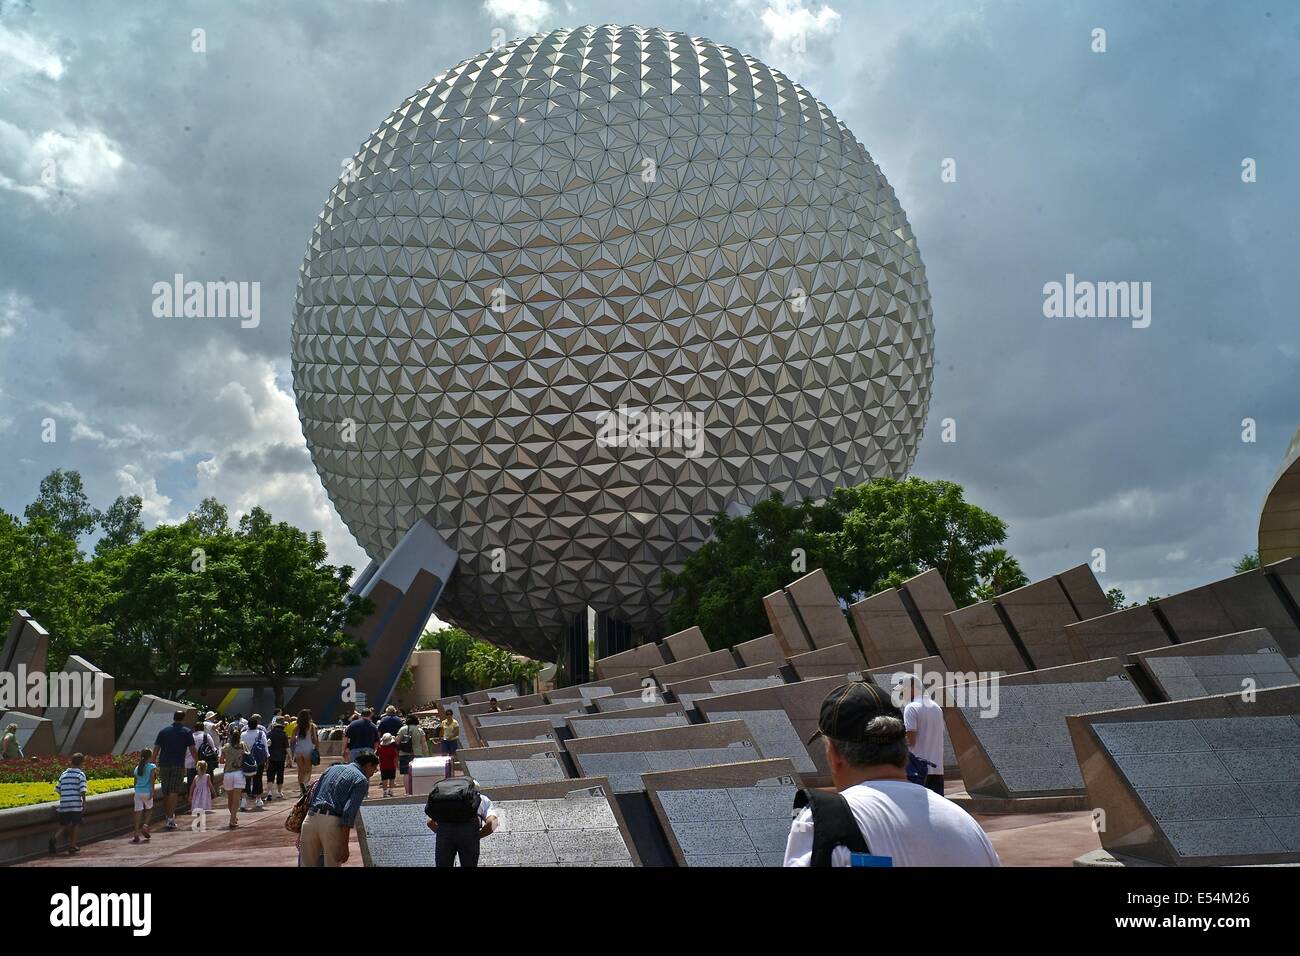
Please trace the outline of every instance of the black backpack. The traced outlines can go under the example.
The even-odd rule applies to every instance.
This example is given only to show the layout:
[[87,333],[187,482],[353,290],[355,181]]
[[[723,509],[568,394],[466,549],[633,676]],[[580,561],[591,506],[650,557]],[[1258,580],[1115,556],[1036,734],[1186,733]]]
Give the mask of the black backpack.
[[436,781],[428,796],[425,809],[426,817],[438,824],[468,823],[478,820],[478,810],[481,800],[481,795],[474,781],[466,776]]
[[796,815],[805,807],[811,806],[813,826],[813,846],[810,866],[815,867],[830,867],[832,863],[832,852],[836,846],[845,845],[851,853],[870,854],[870,849],[845,798],[840,793],[829,793],[812,789],[801,789],[796,794],[794,801],[794,811]]
[[219,754],[213,743],[210,735],[204,730],[201,744],[197,749],[197,758],[207,763],[210,772],[215,770],[217,762],[219,758]]

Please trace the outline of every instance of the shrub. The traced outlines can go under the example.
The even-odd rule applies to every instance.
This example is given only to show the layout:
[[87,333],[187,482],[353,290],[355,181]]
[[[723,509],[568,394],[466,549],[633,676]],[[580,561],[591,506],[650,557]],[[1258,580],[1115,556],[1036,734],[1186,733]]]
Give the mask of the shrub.
[[[0,810],[58,801],[58,796],[53,783],[40,782],[10,782],[0,784]],[[134,781],[132,777],[118,777],[116,778],[101,778],[88,781],[88,795],[93,795],[128,789],[132,788]]]
[[[0,784],[21,783],[54,783],[70,763],[68,756],[46,756],[0,761]],[[117,755],[87,755],[82,766],[89,780],[112,779],[131,776],[138,759],[138,754]]]

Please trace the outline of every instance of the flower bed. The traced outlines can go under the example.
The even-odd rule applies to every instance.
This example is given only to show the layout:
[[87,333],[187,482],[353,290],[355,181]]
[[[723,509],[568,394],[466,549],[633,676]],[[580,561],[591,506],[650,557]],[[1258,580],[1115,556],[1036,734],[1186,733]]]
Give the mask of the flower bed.
[[[68,756],[48,756],[0,761],[0,785],[24,783],[54,783],[62,772],[71,765]],[[127,754],[118,756],[112,755],[87,755],[82,766],[89,780],[131,778],[139,755]]]
[[[54,783],[42,782],[0,782],[0,810],[57,801],[58,797]],[[88,780],[88,794],[93,795],[132,788],[133,777],[102,778]]]

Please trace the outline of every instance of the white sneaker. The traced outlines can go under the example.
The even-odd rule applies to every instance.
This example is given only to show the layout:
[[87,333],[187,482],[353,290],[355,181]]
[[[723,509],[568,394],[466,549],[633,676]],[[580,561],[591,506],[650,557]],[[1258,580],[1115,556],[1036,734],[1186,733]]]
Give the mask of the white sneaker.
[[263,809],[264,803],[263,805],[263,800],[259,798],[255,802],[255,806],[254,804],[255,809]]

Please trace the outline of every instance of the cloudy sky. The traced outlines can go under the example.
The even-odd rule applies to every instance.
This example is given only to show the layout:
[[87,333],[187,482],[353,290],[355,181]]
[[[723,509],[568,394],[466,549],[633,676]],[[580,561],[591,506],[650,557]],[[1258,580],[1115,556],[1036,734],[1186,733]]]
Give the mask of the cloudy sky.
[[[1103,583],[1143,598],[1220,578],[1254,544],[1259,505],[1297,424],[1300,171],[1300,8],[1280,1],[1220,3],[803,2],[799,0],[530,0],[93,3],[0,0],[0,508],[19,512],[52,467],[78,468],[101,508],[119,494],[141,494],[150,523],[180,518],[202,497],[215,494],[238,513],[259,502],[277,516],[326,533],[336,559],[361,567],[366,561],[327,501],[305,451],[289,383],[289,333],[296,275],[312,225],[345,160],[396,105],[444,69],[506,37],[586,23],[643,23],[700,35],[753,54],[802,82],[858,135],[895,188],[917,234],[933,297],[938,362],[929,423],[913,473],[962,482],[970,498],[1009,521],[1009,546],[1035,579],[1107,551]],[[153,317],[153,285],[174,276],[260,282],[261,322],[253,329],[232,321],[171,322]],[[1070,274],[1081,280],[1150,282],[1152,315],[1147,329],[1122,319],[1044,317],[1043,285]],[[1256,442],[1242,441],[1244,418],[1256,422]],[[956,442],[943,442],[943,419],[955,421]],[[1244,159],[1254,160],[1256,182],[1243,182]],[[55,442],[41,441],[47,418],[56,425]]]

